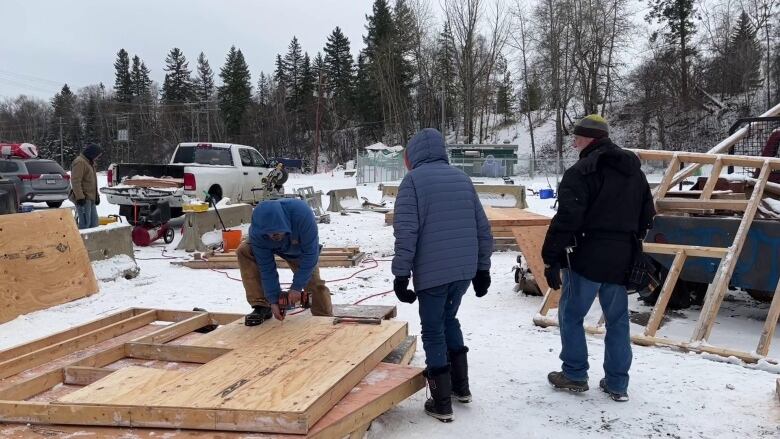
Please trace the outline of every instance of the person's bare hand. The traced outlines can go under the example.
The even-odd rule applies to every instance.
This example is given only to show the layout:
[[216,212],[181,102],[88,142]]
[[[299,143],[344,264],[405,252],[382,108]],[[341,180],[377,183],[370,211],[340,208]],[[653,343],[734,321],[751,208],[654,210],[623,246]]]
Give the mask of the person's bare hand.
[[271,308],[273,316],[279,321],[283,321],[285,317],[282,313],[279,304],[271,304]]

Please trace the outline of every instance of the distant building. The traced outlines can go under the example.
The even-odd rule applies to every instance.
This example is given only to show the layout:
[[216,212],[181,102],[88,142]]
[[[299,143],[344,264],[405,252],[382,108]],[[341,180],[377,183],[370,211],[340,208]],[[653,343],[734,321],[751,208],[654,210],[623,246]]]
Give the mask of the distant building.
[[514,175],[516,166],[518,162],[517,151],[519,145],[507,144],[487,144],[479,145],[457,144],[449,144],[447,148],[449,158],[452,165],[461,169],[468,175],[474,177],[493,177],[495,178]]

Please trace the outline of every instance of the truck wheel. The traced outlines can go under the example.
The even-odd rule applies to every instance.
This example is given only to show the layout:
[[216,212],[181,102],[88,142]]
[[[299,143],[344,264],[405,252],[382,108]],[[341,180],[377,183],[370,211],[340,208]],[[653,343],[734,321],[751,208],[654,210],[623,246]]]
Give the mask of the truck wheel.
[[59,208],[62,206],[63,202],[64,201],[47,201],[46,203],[49,208]]
[[214,203],[215,204],[219,202],[222,198],[223,194],[222,190],[220,186],[214,185],[208,191],[209,196],[210,196]]
[[[678,279],[669,301],[668,305],[668,309],[685,309],[691,307],[691,295],[693,290],[696,290],[692,286],[693,283]],[[651,291],[647,289],[639,292],[640,299],[647,305],[654,306],[658,299],[662,290],[665,279],[668,274],[668,270],[656,264],[658,268],[657,277],[660,281],[658,286]]]
[[760,302],[767,303],[771,302],[773,297],[773,292],[764,291],[752,289],[746,289],[745,291],[754,299]]

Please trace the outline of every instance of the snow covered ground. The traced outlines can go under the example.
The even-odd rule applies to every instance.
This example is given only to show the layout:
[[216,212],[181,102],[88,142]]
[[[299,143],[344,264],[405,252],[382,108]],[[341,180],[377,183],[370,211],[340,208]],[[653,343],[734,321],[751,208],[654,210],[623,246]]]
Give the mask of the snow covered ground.
[[[595,438],[599,437],[693,438],[780,437],[780,404],[775,393],[776,374],[766,370],[710,360],[704,356],[681,353],[661,348],[634,347],[629,403],[614,403],[596,388],[602,375],[603,339],[588,336],[591,365],[591,390],[578,396],[553,390],[546,381],[547,372],[558,369],[559,333],[556,328],[538,328],[531,322],[542,299],[515,293],[512,269],[517,255],[514,251],[493,254],[492,285],[489,294],[481,299],[467,292],[459,315],[470,352],[471,385],[475,402],[467,405],[455,404],[455,423],[445,425],[428,417],[421,411],[426,391],[421,391],[375,421],[368,437],[381,438],[425,439],[463,437],[518,438]],[[0,350],[131,306],[188,309],[198,306],[213,311],[248,312],[241,283],[216,272],[175,267],[162,257],[163,244],[136,250],[141,272],[136,279],[101,282],[101,292],[88,298],[22,316],[0,326]],[[378,268],[364,272],[347,281],[330,283],[334,303],[352,303],[373,294],[392,290],[389,259],[393,248],[392,228],[384,225],[384,215],[373,213],[342,215],[332,214],[332,223],[320,225],[321,242],[328,246],[359,246],[378,260]],[[767,306],[755,304],[735,293],[726,306],[713,333],[714,341],[749,351],[755,349]],[[289,191],[306,185],[324,191],[355,186],[355,179],[336,174],[292,175],[287,185]],[[411,334],[420,334],[417,305],[400,304],[392,293],[362,303],[398,305],[398,318],[409,322]],[[661,329],[660,334],[687,338],[699,311],[693,309],[680,313]],[[528,196],[532,211],[552,215],[552,201]],[[346,278],[358,269],[328,268],[321,270],[325,280]],[[381,197],[375,185],[358,186],[358,193],[377,203]],[[537,189],[548,186],[544,178],[533,181],[516,181]],[[116,207],[104,202],[99,207],[100,214],[116,213]],[[421,342],[412,364],[425,365]],[[166,254],[185,258],[184,252],[174,251],[175,241]],[[775,339],[773,357],[780,358],[780,340]],[[650,308],[633,302],[632,309],[646,313]],[[290,281],[292,272],[281,270],[282,281]],[[238,270],[228,270],[232,278],[239,278]],[[598,319],[596,311],[589,318]]]

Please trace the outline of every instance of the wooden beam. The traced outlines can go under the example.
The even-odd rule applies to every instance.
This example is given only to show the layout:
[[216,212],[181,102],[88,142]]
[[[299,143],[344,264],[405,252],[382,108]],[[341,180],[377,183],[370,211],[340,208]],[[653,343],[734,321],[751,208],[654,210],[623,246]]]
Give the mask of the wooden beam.
[[750,198],[748,207],[734,236],[734,241],[727,256],[722,259],[717,271],[714,281],[706,297],[701,313],[694,330],[691,341],[705,341],[709,336],[725,295],[751,225],[762,197],[764,187],[770,175],[769,162],[763,165],[756,185]]
[[180,337],[195,331],[201,328],[212,324],[210,316],[204,312],[200,312],[184,320],[179,321],[152,333],[133,340],[133,342],[142,343],[162,344]]
[[164,345],[145,343],[130,342],[125,344],[125,357],[142,359],[175,362],[184,362],[204,364],[217,358],[231,351],[230,349],[182,345]]
[[657,200],[656,204],[658,210],[682,209],[713,210],[721,210],[744,211],[748,208],[748,200],[735,200],[725,199],[703,200],[699,200],[672,198],[667,197]]
[[46,391],[63,382],[63,369],[57,369],[38,376],[19,382],[13,385],[0,390],[0,400],[24,400]]
[[69,365],[72,366],[102,367],[110,364],[125,358],[125,349],[124,344],[120,344],[113,347],[88,356]]
[[680,164],[677,154],[675,153],[669,157],[670,162],[661,181],[652,194],[656,204],[656,211],[658,207],[657,203],[659,199],[665,197],[672,184],[672,179]]
[[751,353],[701,344],[691,343],[656,337],[650,337],[636,334],[631,336],[632,341],[636,344],[644,346],[660,345],[663,346],[675,347],[686,351],[698,353],[707,353],[724,357],[735,357],[747,363],[755,363],[764,358]]
[[643,249],[646,253],[675,255],[679,251],[683,251],[687,256],[692,257],[723,258],[728,252],[728,248],[694,246],[674,244],[667,244],[643,242]]
[[705,200],[709,200],[716,185],[718,181],[723,165],[723,161],[721,157],[718,157],[713,165],[710,176],[702,190],[702,195],[701,193],[700,199]]
[[130,318],[136,315],[135,309],[131,308],[120,312],[115,313],[57,333],[14,347],[0,351],[0,362],[24,355],[58,343],[66,340],[74,338],[110,325]]
[[763,329],[761,334],[756,352],[760,355],[764,356],[768,355],[770,345],[774,336],[777,323],[780,316],[780,281],[778,281]]
[[110,339],[118,335],[123,334],[150,324],[156,320],[156,311],[152,310],[138,315],[63,341],[23,355],[10,359],[0,363],[0,379],[9,377],[23,371],[46,363],[52,360]]
[[661,292],[652,311],[645,329],[645,336],[654,336],[659,328],[669,302],[671,296],[675,287],[686,258],[686,253],[682,250],[678,250],[675,255],[673,262],[667,275]]
[[96,367],[76,366],[71,366],[64,368],[64,384],[72,385],[87,386],[112,373],[116,372],[116,370]]

